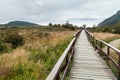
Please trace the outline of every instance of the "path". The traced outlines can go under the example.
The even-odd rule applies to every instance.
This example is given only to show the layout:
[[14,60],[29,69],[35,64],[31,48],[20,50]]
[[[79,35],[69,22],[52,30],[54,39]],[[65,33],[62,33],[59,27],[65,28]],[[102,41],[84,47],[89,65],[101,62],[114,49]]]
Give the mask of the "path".
[[89,42],[86,36],[85,31],[82,31],[81,34],[78,39],[75,46],[75,50],[74,59],[73,66],[71,70],[70,76],[70,80],[117,80],[109,68],[104,60],[98,55],[92,46]]

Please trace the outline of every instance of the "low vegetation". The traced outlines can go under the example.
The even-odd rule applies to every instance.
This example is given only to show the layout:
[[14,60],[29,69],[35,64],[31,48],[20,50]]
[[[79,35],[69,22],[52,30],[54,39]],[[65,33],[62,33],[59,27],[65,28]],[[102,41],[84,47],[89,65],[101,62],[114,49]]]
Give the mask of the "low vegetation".
[[1,40],[0,41],[0,66],[0,80],[39,80],[45,80],[45,79],[53,67],[56,62],[59,58],[69,43],[73,37],[73,34],[77,31],[71,31],[74,29],[63,29],[63,28],[59,30],[54,28],[50,28],[53,29],[49,31],[50,27],[40,28],[41,27],[31,28],[25,27],[21,28],[17,28],[15,27],[13,28],[5,28],[0,29]]
[[4,53],[5,52],[9,52],[10,50],[14,50],[13,49],[18,47],[24,45],[24,39],[21,35],[20,36],[18,32],[12,31],[13,32],[7,31],[1,31],[1,35],[0,39],[1,37],[0,44],[0,54]]
[[90,31],[95,32],[105,32],[109,33],[120,34],[120,23],[115,25],[110,25],[106,26],[96,27],[88,28]]
[[93,32],[92,34],[97,38],[98,38],[105,41],[105,42],[109,43],[109,42],[120,38],[120,35],[118,34],[107,33],[99,32]]

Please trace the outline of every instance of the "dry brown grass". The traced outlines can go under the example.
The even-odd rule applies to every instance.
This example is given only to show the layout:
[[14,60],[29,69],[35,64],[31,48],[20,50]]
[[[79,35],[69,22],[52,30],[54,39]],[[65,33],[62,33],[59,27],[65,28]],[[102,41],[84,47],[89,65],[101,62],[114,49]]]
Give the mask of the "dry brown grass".
[[[26,37],[26,42],[24,43],[27,43],[23,46],[26,48],[30,47],[35,49],[44,48],[44,49],[48,47],[53,47],[54,46],[61,41],[69,37],[70,36],[71,36],[76,32],[74,31],[56,31],[52,32],[42,32],[36,33],[38,32],[32,32],[28,34],[29,33],[24,34],[25,39]],[[46,37],[42,37],[38,36],[42,33],[48,33],[48,36]]]
[[120,37],[120,35],[118,34],[106,33],[97,33],[99,32],[95,33],[97,32],[91,34],[95,35],[94,36],[100,39],[105,40],[109,38],[115,38]]
[[[5,77],[8,72],[12,69],[14,69],[17,65],[18,67],[19,63],[25,64],[32,63],[30,64],[34,63],[28,60],[28,56],[30,52],[29,53],[29,49],[38,50],[40,49],[44,51],[48,49],[49,48],[53,47],[62,42],[63,42],[69,38],[73,36],[73,34],[77,31],[55,31],[51,32],[45,31],[47,32],[42,32],[36,29],[32,30],[19,30],[19,34],[23,36],[25,39],[25,45],[22,46],[17,48],[11,52],[4,54],[3,53],[0,57],[0,77]],[[42,68],[44,67],[42,67],[43,65],[41,61],[39,61],[38,60],[37,65],[39,68],[40,69],[36,69],[36,71],[42,69],[41,71],[43,70],[47,70]],[[48,33],[48,35],[43,37],[39,36],[43,33]],[[38,78],[40,74],[38,74],[37,75],[37,71],[36,74],[33,74],[37,76],[38,75],[38,77],[36,79]]]

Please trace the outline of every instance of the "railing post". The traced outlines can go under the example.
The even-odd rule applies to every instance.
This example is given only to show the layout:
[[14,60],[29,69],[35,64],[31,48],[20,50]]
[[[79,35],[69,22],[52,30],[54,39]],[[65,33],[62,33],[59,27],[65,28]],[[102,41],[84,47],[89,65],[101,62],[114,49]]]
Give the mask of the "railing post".
[[93,46],[94,44],[94,35],[92,39],[93,39]]
[[95,47],[97,44],[97,40],[95,38]]
[[90,39],[91,37],[91,43],[93,41],[93,37],[91,35]]
[[102,49],[102,42],[100,42],[100,49]]
[[120,54],[119,52],[119,56],[118,65],[119,65],[118,72],[118,80],[120,80]]
[[109,66],[109,58],[110,52],[110,48],[111,47],[107,46],[107,59],[106,57],[107,61],[107,62]]
[[107,46],[107,54],[109,57],[110,53],[110,48],[111,47]]
[[60,76],[58,72],[56,79],[54,80],[60,80]]
[[97,40],[95,38],[95,50],[99,49],[97,47]]
[[69,57],[67,53],[66,60],[66,64],[65,67],[68,63],[68,59]]
[[74,56],[74,47],[72,47],[71,55],[72,53],[73,55],[71,59],[71,62],[73,60]]

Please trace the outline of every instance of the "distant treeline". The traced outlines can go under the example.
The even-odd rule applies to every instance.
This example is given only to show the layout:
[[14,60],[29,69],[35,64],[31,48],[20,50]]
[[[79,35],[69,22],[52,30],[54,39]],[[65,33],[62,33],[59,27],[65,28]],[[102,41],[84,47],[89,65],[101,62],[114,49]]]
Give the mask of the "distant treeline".
[[68,23],[62,24],[55,24],[49,23],[48,25],[44,26],[39,25],[37,26],[2,26],[1,24],[0,29],[10,29],[12,28],[19,29],[17,28],[21,29],[25,29],[23,28],[28,29],[37,28],[42,30],[53,31],[59,31],[70,30],[74,30],[78,29],[78,26]]
[[111,33],[120,34],[120,23],[115,25],[109,26],[111,25],[107,26],[95,27],[95,26],[91,28],[86,28],[93,32],[106,32]]

